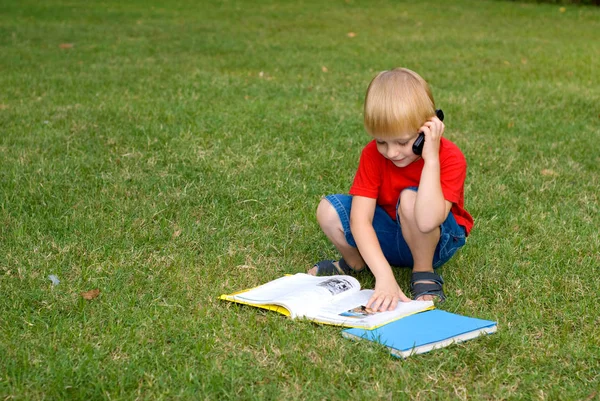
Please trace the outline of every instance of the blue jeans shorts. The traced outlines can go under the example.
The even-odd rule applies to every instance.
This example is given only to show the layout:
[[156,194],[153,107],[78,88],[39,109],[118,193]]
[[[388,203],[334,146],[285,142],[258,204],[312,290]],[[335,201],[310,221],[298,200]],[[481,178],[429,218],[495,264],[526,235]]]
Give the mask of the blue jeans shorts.
[[[400,267],[413,267],[413,262],[412,254],[402,234],[399,218],[395,221],[381,206],[377,205],[373,219],[373,225],[383,253],[390,265]],[[448,261],[465,243],[466,239],[465,229],[457,223],[451,211],[447,218],[440,227],[440,238],[434,254],[433,267],[438,268]],[[349,245],[357,247],[350,228],[350,213],[353,196],[344,194],[336,194],[325,197],[336,210],[341,221],[346,239]],[[408,188],[416,191],[417,188]],[[396,210],[399,205],[399,200]]]

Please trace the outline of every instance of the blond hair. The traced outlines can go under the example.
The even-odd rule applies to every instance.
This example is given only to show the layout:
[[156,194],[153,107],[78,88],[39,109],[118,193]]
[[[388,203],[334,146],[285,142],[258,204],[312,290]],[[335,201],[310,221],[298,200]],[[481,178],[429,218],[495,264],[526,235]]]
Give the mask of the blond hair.
[[384,139],[407,133],[415,133],[429,119],[435,115],[435,103],[428,84],[423,78],[416,73],[406,68],[397,68],[392,70],[380,72],[371,82],[367,90],[364,107],[364,125],[366,130],[371,136]]

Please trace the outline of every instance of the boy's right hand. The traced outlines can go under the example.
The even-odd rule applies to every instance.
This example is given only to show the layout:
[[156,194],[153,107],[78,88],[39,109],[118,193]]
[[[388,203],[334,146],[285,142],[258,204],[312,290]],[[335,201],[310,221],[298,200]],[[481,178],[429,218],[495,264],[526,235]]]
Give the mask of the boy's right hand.
[[365,306],[377,312],[386,311],[390,311],[395,309],[399,301],[406,302],[411,300],[403,292],[398,285],[395,279],[382,282],[381,280],[376,280],[375,291]]
[[425,135],[425,142],[421,156],[425,161],[430,160],[439,160],[439,152],[440,144],[445,128],[444,123],[436,116],[434,116],[423,125],[418,131],[421,132]]

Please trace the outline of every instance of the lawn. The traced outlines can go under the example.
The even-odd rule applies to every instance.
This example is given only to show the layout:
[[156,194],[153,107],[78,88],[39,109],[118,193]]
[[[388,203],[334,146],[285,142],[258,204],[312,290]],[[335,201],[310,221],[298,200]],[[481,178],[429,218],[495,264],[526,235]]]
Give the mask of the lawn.
[[[492,1],[213,1],[4,1],[0,6],[0,400],[83,399],[131,400],[136,399],[507,399],[600,399],[600,268],[600,8]],[[437,104],[446,113],[446,136],[461,147],[469,163],[465,205],[476,221],[467,245],[442,270],[448,300],[442,310],[498,321],[498,334],[405,360],[393,359],[383,348],[342,339],[339,328],[289,320],[278,314],[218,301],[219,294],[254,286],[286,274],[306,271],[315,261],[338,256],[317,225],[314,214],[321,195],[348,191],[362,147],[370,140],[362,126],[362,103],[367,84],[378,71],[399,66],[412,68],[430,82]],[[397,270],[399,284],[408,291],[409,271]],[[88,300],[80,294],[98,288],[99,296]],[[372,276],[358,276],[366,288],[373,285]],[[61,280],[53,286],[50,274]]]

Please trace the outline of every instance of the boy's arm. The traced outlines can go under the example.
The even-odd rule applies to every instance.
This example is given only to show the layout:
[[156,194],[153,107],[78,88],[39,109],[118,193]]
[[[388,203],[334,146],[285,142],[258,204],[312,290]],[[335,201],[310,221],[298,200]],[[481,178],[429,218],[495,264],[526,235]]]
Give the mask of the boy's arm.
[[359,251],[363,259],[375,277],[376,281],[375,290],[374,294],[365,306],[376,311],[392,310],[396,308],[398,301],[411,301],[402,291],[398,285],[389,264],[384,255],[373,227],[372,222],[376,205],[376,199],[358,196],[354,196],[352,202],[351,214],[350,219],[351,230]]
[[441,225],[446,219],[453,204],[445,199],[442,191],[440,175],[440,168],[439,151],[441,138],[445,128],[443,122],[435,117],[425,123],[421,130],[425,135],[425,143],[422,156],[424,160],[424,166],[421,175],[415,206],[415,220],[420,231],[426,233],[430,232]]
[[426,161],[422,172],[420,184],[417,193],[417,198],[415,204],[415,220],[420,231],[426,233],[430,232],[441,225],[446,219],[452,207],[452,202],[445,199],[442,191],[440,179],[440,168],[439,159],[428,162]]

